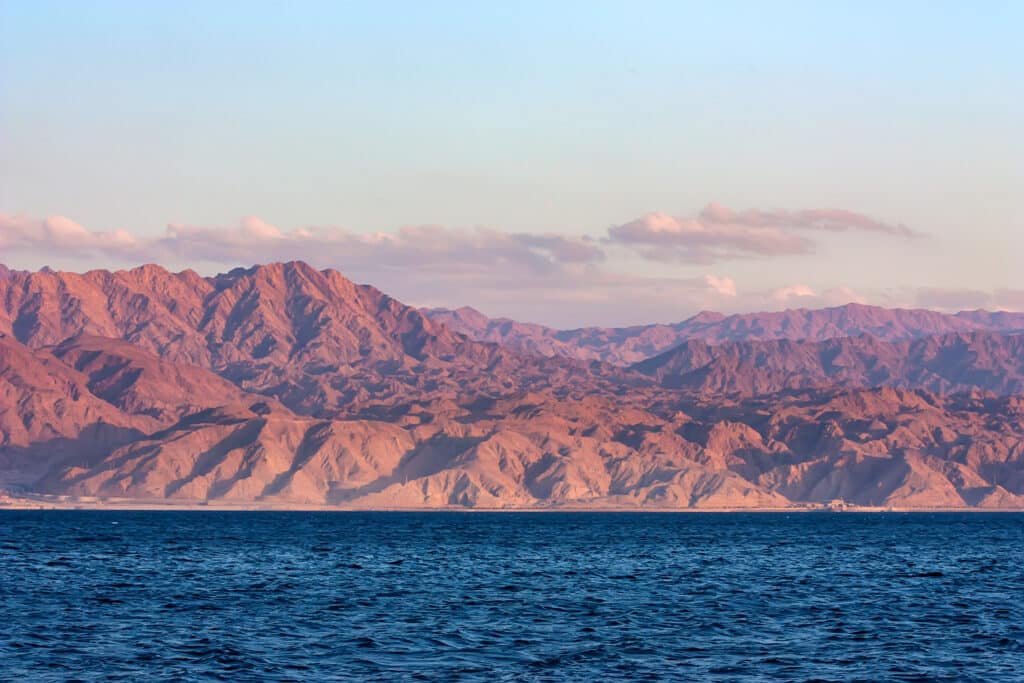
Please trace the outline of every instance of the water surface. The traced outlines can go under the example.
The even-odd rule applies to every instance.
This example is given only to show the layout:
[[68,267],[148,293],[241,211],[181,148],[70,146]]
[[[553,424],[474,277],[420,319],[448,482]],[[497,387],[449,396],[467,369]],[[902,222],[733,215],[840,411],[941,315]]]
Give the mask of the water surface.
[[3,511],[0,519],[0,680],[55,680],[604,680],[1024,681],[1024,514],[972,514],[303,513]]

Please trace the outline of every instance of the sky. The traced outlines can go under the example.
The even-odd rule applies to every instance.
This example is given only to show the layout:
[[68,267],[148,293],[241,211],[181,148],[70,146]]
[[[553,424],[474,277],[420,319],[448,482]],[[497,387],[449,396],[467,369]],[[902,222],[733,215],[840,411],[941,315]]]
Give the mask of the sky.
[[255,263],[297,258],[376,286],[415,306],[473,306],[486,313],[564,327],[677,321],[708,308],[728,312],[834,305],[854,301],[890,306],[1024,310],[1024,42],[1024,3],[1016,2],[444,2],[63,2],[0,0],[0,262],[12,268],[120,268],[151,262],[208,274]]

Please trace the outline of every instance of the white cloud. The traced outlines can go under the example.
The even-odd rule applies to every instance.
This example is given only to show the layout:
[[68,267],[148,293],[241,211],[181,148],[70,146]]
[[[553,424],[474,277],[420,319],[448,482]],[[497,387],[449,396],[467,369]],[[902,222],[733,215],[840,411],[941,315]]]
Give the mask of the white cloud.
[[755,255],[763,256],[806,253],[812,250],[813,242],[803,236],[795,235],[774,227],[751,227],[734,224],[708,222],[700,219],[677,218],[663,213],[649,213],[633,221],[609,229],[609,240],[614,243],[635,247],[646,259],[662,261],[687,261],[699,263],[710,263],[725,259]]
[[797,298],[813,298],[817,296],[816,292],[811,288],[805,285],[800,284],[796,284],[774,290],[771,294],[772,299],[783,303],[788,302],[792,299]]
[[129,255],[141,246],[134,236],[124,230],[108,231],[90,231],[69,218],[57,215],[40,220],[25,217],[0,214],[0,244],[7,252],[36,250],[56,254],[69,253],[87,255],[94,254]]
[[705,280],[709,288],[722,295],[730,297],[737,297],[737,292],[736,285],[733,279],[728,277],[720,277],[709,274],[705,276]]

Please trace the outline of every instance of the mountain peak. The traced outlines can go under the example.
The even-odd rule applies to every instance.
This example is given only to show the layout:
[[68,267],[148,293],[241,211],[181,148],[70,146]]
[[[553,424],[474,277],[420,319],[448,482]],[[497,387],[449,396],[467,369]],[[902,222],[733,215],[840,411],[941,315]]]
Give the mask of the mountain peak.
[[683,323],[695,323],[702,324],[719,322],[727,317],[725,314],[719,312],[708,310],[703,310],[688,319]]

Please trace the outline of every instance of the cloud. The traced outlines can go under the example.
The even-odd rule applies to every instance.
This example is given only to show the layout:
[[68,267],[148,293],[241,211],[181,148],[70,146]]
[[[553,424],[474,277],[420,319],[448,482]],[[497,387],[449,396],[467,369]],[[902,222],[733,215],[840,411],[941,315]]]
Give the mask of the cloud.
[[[254,216],[227,227],[173,224],[150,237],[119,231],[92,231],[67,218],[56,216],[41,220],[0,215],[0,259],[11,265],[49,264],[72,269],[131,266],[153,261],[172,268],[189,267],[210,274],[236,266],[299,259],[319,268],[335,268],[356,282],[369,283],[410,304],[428,306],[472,305],[487,313],[562,327],[676,322],[704,309],[728,313],[775,309],[788,306],[813,308],[859,301],[901,306],[918,299],[943,308],[955,302],[974,304],[981,301],[935,290],[873,291],[864,296],[845,287],[827,289],[783,281],[773,288],[751,289],[724,273],[616,272],[613,257],[622,246],[703,257],[712,261],[726,257],[799,253],[813,247],[813,230],[835,230],[821,218],[804,217],[802,226],[781,226],[775,212],[731,212],[714,204],[689,222],[655,213],[627,229],[623,226],[605,237],[536,233],[512,233],[489,228],[456,229],[433,225],[408,226],[389,232],[361,233],[327,225],[285,230]],[[985,306],[1024,308],[1024,291],[1002,290],[991,295]],[[879,232],[867,227],[848,227],[852,230]]]
[[51,216],[41,220],[24,217],[0,214],[0,247],[6,252],[38,250],[50,253],[98,254],[129,255],[135,252],[140,246],[135,237],[123,230],[104,232],[94,232],[63,216]]
[[736,285],[733,279],[728,277],[720,277],[710,274],[705,276],[705,281],[709,288],[720,294],[730,297],[737,297],[737,292]]
[[170,267],[190,267],[205,272],[274,261],[303,260],[319,268],[335,268],[358,282],[369,283],[409,303],[428,305],[445,305],[462,302],[507,304],[515,313],[534,318],[577,320],[615,307],[629,296],[651,300],[647,313],[654,314],[654,302],[665,296],[678,296],[682,290],[704,289],[704,280],[683,278],[677,281],[635,279],[608,273],[597,267],[605,258],[605,248],[593,238],[539,233],[510,233],[487,228],[454,229],[431,225],[407,226],[392,232],[360,233],[334,227],[312,227],[286,231],[257,217],[246,217],[234,225],[220,228],[173,223],[158,235],[135,238],[124,232],[92,232],[65,218],[38,220],[0,215],[0,252],[6,260],[18,252],[39,264],[52,263],[66,267],[119,267],[154,261]]
[[517,264],[527,272],[547,272],[566,264],[600,263],[605,257],[603,248],[594,239],[550,234],[509,233],[483,228],[459,230],[435,226],[409,226],[392,233],[363,234],[336,228],[307,228],[285,231],[256,217],[247,217],[231,228],[213,228],[171,223],[162,235],[139,239],[124,231],[92,232],[67,218],[56,216],[40,220],[0,215],[0,246],[7,252],[30,252],[56,259],[83,259],[99,255],[118,263],[135,263],[145,261],[235,265],[297,259],[342,267],[417,268],[441,269],[454,266],[487,269],[503,263]]
[[825,305],[839,305],[848,303],[869,304],[869,298],[846,286],[839,286],[826,290],[820,296],[829,303]]
[[736,224],[708,222],[703,220],[678,218],[662,213],[649,213],[633,221],[609,229],[609,239],[612,243],[636,247],[641,255],[650,260],[707,263],[743,256],[758,255],[762,256],[809,253],[813,247],[813,242],[805,237],[792,234],[774,227],[752,227]]
[[984,308],[992,305],[992,293],[977,290],[945,288],[922,288],[917,290],[915,298],[915,305],[922,307],[950,311]]
[[709,224],[717,224],[755,228],[776,228],[788,230],[813,230],[834,232],[858,231],[879,233],[902,237],[916,237],[921,235],[902,224],[892,225],[872,219],[862,214],[842,209],[816,209],[792,211],[777,209],[764,211],[755,209],[736,211],[712,202],[699,215],[700,220]]
[[994,292],[993,303],[994,307],[1001,310],[1024,311],[1024,290],[1010,289],[999,289]]
[[586,263],[604,260],[605,255],[603,250],[595,241],[588,237],[576,238],[569,238],[557,235],[542,235],[518,233],[510,236],[515,240],[524,245],[534,248],[544,250],[557,260],[564,263]]
[[1024,290],[1001,288],[992,291],[958,288],[920,288],[914,291],[913,303],[917,306],[952,312],[980,309],[1015,311],[1024,311]]
[[516,263],[531,272],[546,272],[570,264],[591,264],[605,261],[608,246],[629,247],[646,259],[665,262],[713,263],[734,258],[794,255],[812,252],[817,244],[808,235],[811,230],[831,232],[852,230],[906,236],[913,234],[903,226],[890,226],[849,211],[834,209],[791,211],[737,211],[712,203],[694,218],[680,218],[652,212],[633,221],[609,228],[605,236],[573,236],[550,233],[511,233],[488,228],[455,229],[432,225],[407,226],[393,232],[359,233],[335,227],[315,227],[284,230],[252,215],[229,227],[209,227],[172,223],[160,237],[136,237],[126,231],[90,231],[66,217],[54,216],[41,220],[0,214],[0,246],[6,250],[32,252],[70,258],[98,255],[123,261],[186,261],[231,265],[289,259],[331,259],[345,265],[373,260],[381,267],[414,267],[439,268],[450,266],[490,268],[499,263]]
[[785,303],[794,298],[810,298],[817,297],[816,291],[806,285],[796,284],[771,291],[771,298],[779,302]]
[[180,224],[169,225],[164,232],[147,238],[132,238],[122,233],[93,233],[72,222],[34,221],[0,216],[0,242],[4,256],[18,251],[48,262],[110,267],[155,262],[171,267],[190,267],[208,273],[240,265],[300,259],[320,268],[335,268],[353,280],[373,285],[410,304],[427,306],[474,305],[490,313],[565,327],[593,324],[636,324],[653,321],[673,322],[689,316],[695,309],[719,307],[735,297],[736,284],[728,277],[655,277],[614,272],[605,268],[605,249],[597,239],[551,234],[508,233],[487,228],[453,229],[437,226],[407,226],[392,232],[358,233],[330,226],[283,230],[256,217],[246,217],[234,226],[218,228]]
[[880,292],[873,292],[869,295],[857,291],[848,286],[842,285],[819,290],[804,284],[797,283],[759,292],[752,292],[742,299],[742,307],[744,311],[776,310],[780,308],[796,307],[812,309],[839,306],[851,303],[865,304],[874,303],[878,305],[900,305],[900,302],[885,299]]
[[203,229],[171,225],[167,235],[152,246],[168,255],[179,257],[213,257],[222,262],[253,262],[288,259],[319,260],[350,267],[364,267],[371,264],[383,268],[424,268],[439,269],[454,266],[488,268],[504,263],[513,263],[535,272],[546,272],[568,263],[590,263],[604,260],[604,251],[591,240],[550,234],[513,234],[485,228],[453,229],[437,226],[408,226],[391,233],[362,234],[336,228],[306,229],[284,232],[257,219],[245,219],[237,230]]
[[805,254],[813,252],[816,244],[808,233],[863,232],[906,238],[918,235],[903,225],[889,225],[854,212],[840,209],[818,209],[794,211],[780,210],[754,210],[736,211],[718,204],[710,204],[694,218],[675,217],[664,213],[650,213],[627,223],[609,228],[607,242],[634,248],[644,259],[669,262],[711,263],[728,259]]

